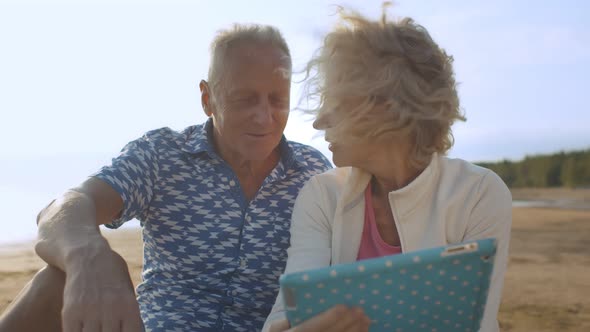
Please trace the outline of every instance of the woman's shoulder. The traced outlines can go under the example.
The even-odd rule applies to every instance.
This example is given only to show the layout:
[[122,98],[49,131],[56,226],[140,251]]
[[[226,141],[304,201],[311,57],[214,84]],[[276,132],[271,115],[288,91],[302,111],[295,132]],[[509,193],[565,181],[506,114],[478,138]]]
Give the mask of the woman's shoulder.
[[351,175],[352,170],[351,167],[338,167],[329,170],[323,173],[312,176],[312,181],[314,181],[321,186],[334,187],[342,187],[347,180]]
[[335,205],[344,193],[348,193],[356,190],[359,179],[362,179],[364,175],[364,171],[349,167],[338,167],[312,177],[300,192],[300,196],[303,196],[314,199],[326,199]]
[[451,158],[443,156],[440,159],[440,167],[442,171],[442,176],[452,176],[456,175],[461,174],[462,177],[473,178],[473,180],[481,179],[485,178],[489,178],[489,181],[498,182],[498,180],[503,183],[501,179],[496,173],[489,169],[475,164],[459,158]]
[[448,173],[456,173],[460,172],[470,176],[483,177],[489,172],[493,172],[491,170],[459,158],[452,158],[444,156],[439,157],[441,168]]
[[508,188],[504,182],[496,173],[489,169],[458,158],[441,157],[440,160],[441,178],[442,182],[453,181],[455,184],[460,183],[467,187],[471,187],[475,190],[481,193],[486,191],[489,195],[492,191],[495,196],[504,196],[509,200],[511,200],[511,194]]

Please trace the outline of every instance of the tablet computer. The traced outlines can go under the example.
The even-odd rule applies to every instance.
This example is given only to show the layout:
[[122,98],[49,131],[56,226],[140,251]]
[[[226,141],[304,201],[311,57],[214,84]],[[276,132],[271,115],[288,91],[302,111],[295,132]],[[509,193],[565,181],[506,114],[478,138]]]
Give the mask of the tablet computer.
[[469,331],[474,332],[479,330],[486,302],[496,248],[495,239],[484,239],[464,243],[365,260],[283,275],[279,280],[287,317],[291,325],[294,326],[338,304],[342,304],[352,307],[362,307],[365,313],[372,321],[370,332],[387,331]]

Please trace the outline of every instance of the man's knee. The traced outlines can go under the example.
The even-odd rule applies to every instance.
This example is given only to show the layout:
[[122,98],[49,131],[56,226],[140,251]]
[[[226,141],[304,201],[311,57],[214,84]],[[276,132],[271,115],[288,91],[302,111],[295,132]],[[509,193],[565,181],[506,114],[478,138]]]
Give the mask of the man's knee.
[[[65,273],[59,269],[49,265],[38,271],[30,282],[30,287],[29,292],[34,296],[30,296],[36,303],[44,305],[47,311],[53,314],[61,315],[61,311],[63,306],[63,294],[65,283]],[[35,303],[30,306],[36,307]]]
[[6,310],[0,316],[0,331],[61,331],[61,311],[63,300],[63,291],[65,284],[65,274],[60,270],[54,267],[46,266],[36,273],[32,279],[16,297]]
[[49,265],[47,265],[35,274],[32,281],[32,285],[34,285],[40,289],[51,290],[60,290],[63,294],[63,289],[65,285],[65,273],[59,269]]

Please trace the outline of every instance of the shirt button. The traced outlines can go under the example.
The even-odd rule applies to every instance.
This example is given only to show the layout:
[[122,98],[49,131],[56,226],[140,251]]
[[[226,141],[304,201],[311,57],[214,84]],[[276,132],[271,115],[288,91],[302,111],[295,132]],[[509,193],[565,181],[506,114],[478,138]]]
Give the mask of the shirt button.
[[251,221],[251,219],[250,215],[247,215],[245,218],[246,221],[249,222]]
[[229,185],[233,187],[233,186],[237,185],[236,184],[234,180],[230,180]]
[[246,266],[246,260],[244,259],[240,259],[240,267],[245,268]]

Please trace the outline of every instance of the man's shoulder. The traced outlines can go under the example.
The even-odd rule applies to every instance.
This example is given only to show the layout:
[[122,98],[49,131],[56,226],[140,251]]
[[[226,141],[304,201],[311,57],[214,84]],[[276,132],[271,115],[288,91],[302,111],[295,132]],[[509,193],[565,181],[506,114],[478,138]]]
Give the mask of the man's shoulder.
[[320,156],[325,158],[325,157],[320,151],[313,147],[299,142],[288,140],[287,141],[290,147],[293,151],[295,153],[307,154]]
[[183,148],[188,142],[202,131],[203,123],[198,125],[193,125],[180,130],[175,130],[169,127],[163,127],[147,131],[143,136],[142,139],[148,141],[156,147],[164,146],[168,148]]
[[301,163],[305,164],[309,167],[317,167],[323,170],[327,170],[332,168],[332,165],[328,158],[321,153],[320,151],[313,147],[305,144],[293,141],[287,141],[295,159]]
[[162,128],[153,129],[146,132],[145,132],[144,136],[146,139],[155,141],[162,140],[170,140],[170,139],[178,137],[179,133],[178,131],[174,130],[169,127],[160,127]]
[[154,139],[172,140],[185,138],[199,131],[205,124],[199,124],[197,125],[192,125],[185,128],[181,130],[176,130],[169,127],[163,127],[155,129],[150,130],[145,133],[145,136],[149,138]]

